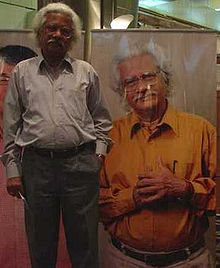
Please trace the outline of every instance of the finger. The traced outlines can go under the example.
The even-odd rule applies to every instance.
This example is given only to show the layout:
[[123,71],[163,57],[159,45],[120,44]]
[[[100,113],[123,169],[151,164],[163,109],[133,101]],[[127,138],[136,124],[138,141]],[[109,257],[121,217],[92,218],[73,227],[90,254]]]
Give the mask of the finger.
[[158,193],[161,189],[161,187],[156,186],[153,186],[149,187],[145,187],[137,189],[137,193],[140,195],[150,195]]
[[149,180],[145,178],[140,179],[142,180],[137,181],[136,186],[138,188],[140,188],[145,187],[150,185],[149,182]]
[[141,180],[147,177],[146,176],[145,174],[138,174],[137,176],[138,180]]
[[159,178],[157,178],[153,176],[151,177],[150,177],[140,180],[136,183],[136,187],[139,188],[151,186],[157,185],[161,185],[161,179]]
[[159,193],[152,195],[147,196],[149,197],[144,197],[142,200],[142,201],[144,204],[148,204],[155,201],[160,200],[163,196],[163,195],[160,191]]
[[7,190],[8,194],[14,197],[21,198],[17,196],[19,195],[13,190],[9,190],[11,189]]
[[22,196],[24,196],[24,193],[22,185],[19,185],[19,187],[17,187],[16,192],[16,197],[20,199],[22,199]]
[[20,199],[21,198],[19,192],[23,193],[22,192],[22,187],[18,186],[14,187],[16,186],[8,186],[7,188],[7,192],[10,193],[8,194],[14,197],[16,197]]
[[[22,185],[21,184],[18,190],[24,197],[24,190]],[[20,194],[19,195],[20,197]]]
[[9,190],[7,190],[8,194],[14,197],[15,195],[15,193]]
[[6,188],[9,195],[15,196],[14,195],[14,191],[13,187],[7,186]]
[[21,199],[22,199],[20,192],[19,191],[15,193],[16,198]]

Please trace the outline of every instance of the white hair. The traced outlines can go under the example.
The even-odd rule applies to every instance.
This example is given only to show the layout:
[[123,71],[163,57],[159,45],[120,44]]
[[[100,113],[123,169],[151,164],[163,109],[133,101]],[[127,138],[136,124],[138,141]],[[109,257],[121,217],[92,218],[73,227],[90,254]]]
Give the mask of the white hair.
[[0,58],[0,76],[3,72],[3,70],[5,61],[3,57],[1,55]]
[[39,10],[36,14],[33,21],[33,28],[35,36],[37,43],[39,43],[40,33],[41,35],[41,30],[46,20],[46,15],[49,13],[59,13],[64,14],[70,17],[72,21],[73,32],[72,43],[77,41],[80,37],[81,33],[81,24],[80,20],[78,16],[73,9],[72,9],[67,5],[63,3],[50,3],[44,7]]
[[122,97],[124,98],[124,90],[120,76],[118,65],[124,61],[133,57],[141,55],[151,55],[152,57],[155,61],[156,66],[160,71],[165,83],[168,95],[170,91],[171,93],[172,83],[172,75],[170,62],[165,56],[164,52],[160,46],[150,41],[147,45],[143,46],[143,44],[139,44],[137,43],[131,46],[123,46],[122,44],[119,54],[117,55],[113,58],[112,71],[112,79],[111,77],[112,85],[112,89],[116,92]]

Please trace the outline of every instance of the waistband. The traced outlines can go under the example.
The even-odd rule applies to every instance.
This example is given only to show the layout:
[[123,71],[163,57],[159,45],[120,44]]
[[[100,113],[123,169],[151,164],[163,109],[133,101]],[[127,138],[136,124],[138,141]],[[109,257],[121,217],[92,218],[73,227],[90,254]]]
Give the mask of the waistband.
[[37,154],[43,157],[50,158],[66,158],[71,157],[79,153],[84,151],[88,151],[95,152],[96,146],[95,142],[89,142],[87,143],[81,144],[81,145],[69,148],[63,149],[54,149],[40,148],[32,146],[29,146],[25,147],[24,152],[36,153]]
[[113,245],[114,246],[124,254],[130,257],[143,262],[148,265],[161,267],[170,265],[187,259],[194,253],[200,249],[204,248],[205,246],[205,242],[204,238],[198,241],[191,246],[180,250],[171,252],[163,253],[151,252],[153,253],[142,253],[134,250],[124,244],[117,239],[113,237],[111,237],[111,241]]

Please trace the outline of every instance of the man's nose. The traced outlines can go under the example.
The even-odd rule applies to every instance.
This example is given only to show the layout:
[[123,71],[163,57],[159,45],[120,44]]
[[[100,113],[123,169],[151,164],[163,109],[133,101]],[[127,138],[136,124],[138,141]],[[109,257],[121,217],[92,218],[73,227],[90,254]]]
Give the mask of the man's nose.
[[55,37],[62,37],[62,34],[60,29],[58,28],[53,32],[52,36]]
[[149,83],[143,80],[144,79],[139,79],[138,81],[137,88],[138,86],[138,91],[146,91],[151,89],[152,85]]

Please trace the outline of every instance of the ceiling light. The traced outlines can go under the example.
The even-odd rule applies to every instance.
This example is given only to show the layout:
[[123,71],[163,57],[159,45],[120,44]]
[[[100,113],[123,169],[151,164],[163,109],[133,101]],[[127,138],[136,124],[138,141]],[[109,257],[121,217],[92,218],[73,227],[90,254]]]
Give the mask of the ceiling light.
[[139,0],[139,6],[145,8],[151,7],[167,3],[171,2],[168,0],[169,1],[165,0]]
[[111,25],[110,23],[112,29],[127,29],[129,25],[132,21],[134,18],[134,16],[130,14],[125,14],[127,15],[122,15],[118,17],[113,20],[112,19]]
[[216,11],[220,11],[220,5],[219,0],[212,0],[208,1],[208,7],[214,9]]

